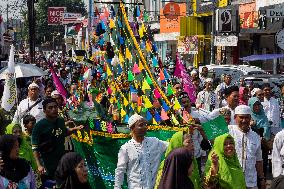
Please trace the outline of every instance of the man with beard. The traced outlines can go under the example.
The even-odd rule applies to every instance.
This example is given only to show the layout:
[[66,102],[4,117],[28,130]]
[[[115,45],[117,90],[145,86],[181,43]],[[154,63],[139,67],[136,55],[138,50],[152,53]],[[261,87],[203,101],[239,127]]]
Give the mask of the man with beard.
[[262,152],[261,147],[261,140],[258,134],[251,130],[250,126],[251,116],[252,112],[249,106],[244,105],[240,105],[235,108],[235,117],[236,125],[229,125],[229,133],[234,139],[235,143],[235,147],[239,161],[243,170],[245,175],[246,185],[247,189],[257,189],[257,178],[259,179],[260,185],[259,189],[266,189],[266,182],[263,170]]

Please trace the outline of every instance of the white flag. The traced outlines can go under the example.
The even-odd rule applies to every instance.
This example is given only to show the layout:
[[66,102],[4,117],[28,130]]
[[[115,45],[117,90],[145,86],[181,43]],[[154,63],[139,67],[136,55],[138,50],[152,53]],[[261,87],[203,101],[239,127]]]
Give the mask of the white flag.
[[15,72],[14,53],[14,47],[15,46],[11,45],[10,55],[8,65],[8,71],[6,74],[6,76],[4,90],[2,98],[1,107],[7,111],[10,111],[11,109],[14,105],[16,101],[16,85]]
[[4,38],[3,34],[5,33],[4,21],[2,15],[0,15],[0,46],[4,46]]

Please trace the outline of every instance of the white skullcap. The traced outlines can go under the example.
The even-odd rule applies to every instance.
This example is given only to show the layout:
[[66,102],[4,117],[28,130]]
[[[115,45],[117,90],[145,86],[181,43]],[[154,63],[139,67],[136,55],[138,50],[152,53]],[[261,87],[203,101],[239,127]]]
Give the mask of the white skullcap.
[[51,93],[51,97],[53,97],[57,95],[62,95],[56,90],[55,90]]
[[142,119],[143,119],[145,118],[137,114],[135,114],[131,116],[128,121],[128,127],[130,128],[138,121]]
[[39,86],[35,83],[34,82],[30,84],[28,88],[29,89],[35,88],[39,88]]
[[192,77],[193,74],[197,74],[199,73],[195,70],[192,70],[190,74],[191,74]]
[[251,108],[249,106],[245,105],[240,105],[236,107],[235,110],[235,115],[244,114],[246,114],[251,115],[252,113]]
[[209,82],[213,83],[213,79],[211,78],[207,78],[205,81],[206,83]]
[[259,88],[255,88],[251,91],[251,95],[254,96],[256,93],[257,92],[262,90]]

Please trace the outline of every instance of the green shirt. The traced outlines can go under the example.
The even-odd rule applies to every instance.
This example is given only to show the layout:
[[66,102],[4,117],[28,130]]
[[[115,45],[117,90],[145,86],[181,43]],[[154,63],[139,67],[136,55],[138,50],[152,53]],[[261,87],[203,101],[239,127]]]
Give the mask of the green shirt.
[[65,151],[65,145],[64,147],[65,138],[67,135],[67,128],[66,130],[64,119],[60,117],[55,122],[51,122],[45,118],[36,123],[32,133],[32,147],[33,151],[36,151],[40,153],[43,164],[47,172],[47,176],[53,178],[58,164],[62,156],[64,155]]

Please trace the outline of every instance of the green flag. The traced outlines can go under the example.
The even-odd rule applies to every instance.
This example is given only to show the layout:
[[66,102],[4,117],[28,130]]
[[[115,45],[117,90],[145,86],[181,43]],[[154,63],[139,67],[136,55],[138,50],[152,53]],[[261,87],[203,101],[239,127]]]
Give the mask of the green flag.
[[228,126],[223,116],[220,116],[216,118],[207,122],[202,124],[203,129],[206,135],[209,140],[212,140],[219,136],[223,134],[228,133]]
[[128,81],[130,81],[130,82],[134,80],[135,79],[131,71],[128,71]]

